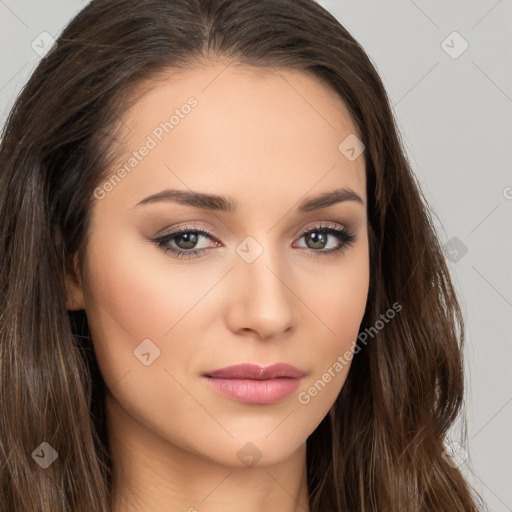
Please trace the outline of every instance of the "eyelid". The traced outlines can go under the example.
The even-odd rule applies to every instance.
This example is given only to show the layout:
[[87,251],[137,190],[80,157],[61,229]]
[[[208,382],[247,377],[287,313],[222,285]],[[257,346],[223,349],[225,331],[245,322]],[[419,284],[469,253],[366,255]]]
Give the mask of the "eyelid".
[[165,237],[169,235],[179,234],[181,232],[200,231],[204,232],[209,236],[217,240],[218,241],[219,236],[214,230],[203,225],[198,225],[194,223],[190,223],[192,224],[182,225],[177,227],[168,229],[162,232],[156,236],[156,239],[160,239]]
[[315,229],[332,228],[338,230],[349,229],[349,225],[341,224],[336,222],[328,221],[319,221],[308,224],[304,229],[303,227],[298,233],[298,235],[302,236],[310,231]]
[[[166,229],[155,237],[156,239],[160,239],[170,235],[178,234],[181,232],[202,231],[212,238],[219,242],[220,235],[215,232],[215,230],[204,225],[193,222],[192,223],[183,225],[173,228]],[[315,229],[330,228],[338,230],[344,230],[342,229],[350,230],[349,226],[345,224],[341,224],[330,221],[318,221],[310,223],[304,228],[300,229],[295,236],[298,237],[302,237],[310,231]]]

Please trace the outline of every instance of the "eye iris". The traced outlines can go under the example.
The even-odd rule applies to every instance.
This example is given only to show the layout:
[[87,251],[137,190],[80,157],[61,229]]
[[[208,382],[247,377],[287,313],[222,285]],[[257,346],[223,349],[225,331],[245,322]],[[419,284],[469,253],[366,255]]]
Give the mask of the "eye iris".
[[[191,249],[197,244],[198,240],[198,235],[195,233],[185,233],[177,235],[176,236],[176,245],[177,245],[182,249]],[[181,246],[179,242],[181,240],[185,240],[185,247]]]
[[325,247],[327,240],[327,236],[329,236],[325,233],[319,232],[310,232],[309,234],[305,235],[306,241],[306,243],[312,241],[315,249],[322,249]]

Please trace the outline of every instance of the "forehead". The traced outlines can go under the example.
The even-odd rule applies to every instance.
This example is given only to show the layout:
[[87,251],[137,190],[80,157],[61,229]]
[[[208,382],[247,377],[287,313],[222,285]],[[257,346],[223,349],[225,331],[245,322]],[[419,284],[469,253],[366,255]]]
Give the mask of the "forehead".
[[188,69],[173,70],[159,75],[158,79],[143,83],[136,92],[130,108],[123,115],[118,126],[121,134],[116,139],[120,145],[114,148],[119,156],[111,172],[129,161],[138,149],[149,143],[153,149],[129,171],[129,186],[124,187],[135,199],[143,193],[155,193],[155,188],[179,184],[184,188],[215,192],[221,183],[225,190],[243,187],[247,190],[269,192],[275,187],[274,198],[284,187],[300,197],[322,180],[326,187],[350,186],[365,198],[365,174],[364,155],[351,162],[338,148],[348,136],[360,135],[348,111],[338,94],[316,77],[303,71],[278,68],[258,68],[238,64],[217,62]]
[[194,95],[210,112],[215,104],[219,113],[223,107],[229,112],[234,106],[243,107],[237,112],[241,120],[244,112],[261,112],[262,101],[269,107],[276,107],[276,116],[292,109],[296,117],[303,117],[305,121],[313,121],[312,117],[316,116],[316,122],[312,122],[312,129],[321,122],[335,131],[340,130],[340,123],[354,134],[358,131],[343,100],[329,85],[309,71],[270,67],[257,67],[235,62],[213,61],[190,68],[163,70],[131,90],[129,94],[131,107],[124,113],[122,122],[135,123],[152,115],[151,106],[159,105],[158,116],[161,117],[179,105],[180,99]]

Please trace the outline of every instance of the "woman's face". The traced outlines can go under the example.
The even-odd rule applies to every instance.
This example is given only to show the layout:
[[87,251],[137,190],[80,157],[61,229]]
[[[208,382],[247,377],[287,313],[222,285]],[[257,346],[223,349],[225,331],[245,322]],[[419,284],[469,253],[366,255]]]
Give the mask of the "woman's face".
[[[169,446],[231,466],[274,463],[296,452],[326,415],[344,384],[366,303],[369,283],[369,252],[367,227],[365,165],[349,114],[338,96],[311,76],[295,71],[270,72],[220,63],[175,74],[149,91],[123,116],[122,155],[110,172],[111,179],[97,184],[81,286],[72,286],[69,308],[85,308],[99,366],[109,392],[106,403],[128,429],[137,424],[137,435],[148,437],[164,451]],[[220,368],[249,363],[265,367],[281,362],[296,367],[301,377],[280,376],[266,380],[205,377]]]

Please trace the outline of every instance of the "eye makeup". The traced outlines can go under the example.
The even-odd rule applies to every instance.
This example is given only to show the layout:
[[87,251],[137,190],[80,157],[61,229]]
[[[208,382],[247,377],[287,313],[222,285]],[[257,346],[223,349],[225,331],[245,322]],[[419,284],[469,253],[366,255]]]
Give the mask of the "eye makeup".
[[[193,258],[198,257],[222,245],[217,236],[211,229],[203,226],[199,226],[195,225],[183,225],[176,228],[153,239],[152,242],[160,249],[176,258]],[[316,257],[325,256],[332,256],[336,254],[340,254],[357,240],[354,232],[346,226],[342,226],[328,222],[324,222],[312,226],[302,233],[299,239],[306,237],[309,242],[318,243],[327,245],[330,236],[339,241],[336,247],[327,249],[323,248],[317,249],[298,247],[304,248],[308,255]],[[212,240],[215,246],[197,249],[193,247],[185,248],[176,246],[177,241],[186,244],[197,245],[201,237]]]

